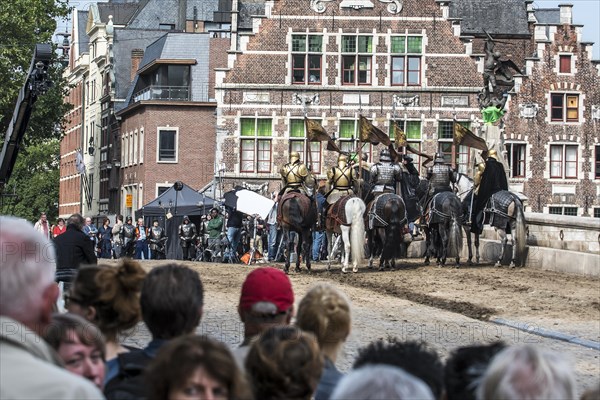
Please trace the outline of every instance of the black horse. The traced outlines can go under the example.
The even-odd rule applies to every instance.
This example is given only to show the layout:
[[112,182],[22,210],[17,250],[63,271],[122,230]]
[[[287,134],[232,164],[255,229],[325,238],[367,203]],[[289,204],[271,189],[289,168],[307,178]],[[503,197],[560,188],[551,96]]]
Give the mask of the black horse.
[[285,273],[289,272],[291,253],[293,252],[295,243],[290,237],[290,232],[297,232],[299,237],[296,255],[297,253],[295,271],[300,273],[300,254],[306,263],[306,268],[310,271],[311,265],[312,231],[317,219],[317,212],[315,203],[307,196],[299,192],[292,191],[283,195],[280,201],[280,205],[278,209],[278,224],[282,227],[283,233],[283,239],[287,247],[287,253],[285,261]]
[[460,266],[460,254],[462,247],[462,217],[463,213],[461,201],[453,192],[440,192],[435,195],[430,202],[425,213],[426,223],[426,245],[425,264],[428,265],[430,256],[435,256],[439,266],[444,266],[448,256],[455,256],[456,267]]
[[386,267],[391,268],[395,268],[395,259],[402,257],[404,228],[407,222],[406,209],[404,202],[400,196],[393,193],[384,193],[377,196],[367,207],[365,216],[367,231],[367,241],[369,253],[369,268],[373,268],[373,261],[375,257],[380,256],[379,270],[383,270]]

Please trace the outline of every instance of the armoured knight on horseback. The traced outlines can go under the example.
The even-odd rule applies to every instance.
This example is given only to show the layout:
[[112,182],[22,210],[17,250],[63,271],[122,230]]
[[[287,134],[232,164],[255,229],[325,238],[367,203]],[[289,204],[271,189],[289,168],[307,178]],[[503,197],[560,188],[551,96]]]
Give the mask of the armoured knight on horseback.
[[313,176],[305,164],[300,159],[300,154],[296,151],[292,151],[289,158],[289,162],[281,167],[280,172],[284,186],[280,192],[280,196],[293,190],[298,191],[312,198],[314,191],[316,182]]
[[[330,189],[326,197],[326,204],[322,214],[322,220],[324,220],[328,210],[331,206],[341,198],[348,195],[354,195],[354,191],[353,189],[355,182],[358,178],[358,174],[357,170],[348,164],[348,157],[344,154],[339,154],[337,162],[337,166],[333,166],[328,170],[327,175],[329,187]],[[325,226],[324,222],[321,226]]]
[[434,195],[438,193],[452,191],[450,183],[456,183],[457,175],[455,171],[446,163],[442,153],[436,153],[434,161],[434,165],[428,169],[427,178],[429,182],[428,200],[432,199]]

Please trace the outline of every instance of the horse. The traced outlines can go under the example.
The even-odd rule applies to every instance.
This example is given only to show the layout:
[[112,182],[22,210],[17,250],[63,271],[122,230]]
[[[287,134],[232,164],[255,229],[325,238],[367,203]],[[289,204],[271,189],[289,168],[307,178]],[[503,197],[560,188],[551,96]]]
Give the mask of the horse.
[[285,241],[287,248],[287,252],[284,271],[288,274],[291,261],[291,253],[293,252],[295,242],[289,238],[291,232],[296,232],[299,238],[297,249],[302,250],[296,252],[295,271],[300,272],[301,255],[305,262],[309,272],[311,268],[312,229],[317,220],[317,212],[315,203],[306,195],[297,191],[290,191],[282,196],[278,210],[278,214],[277,218],[279,226],[282,227],[283,235],[281,239]]
[[455,256],[455,266],[459,268],[460,262],[460,252],[462,248],[462,230],[461,230],[463,210],[460,200],[453,192],[441,192],[434,195],[427,208],[425,213],[426,225],[426,245],[425,264],[429,265],[429,259],[432,254],[436,257],[438,266],[444,266],[448,256]]
[[399,195],[392,193],[383,193],[376,196],[369,204],[365,216],[367,228],[367,240],[369,252],[369,268],[373,268],[373,261],[375,257],[380,256],[379,269],[380,271],[386,268],[395,268],[395,259],[401,257],[403,248],[400,244],[403,243],[403,229],[407,221],[406,208],[403,199]]
[[[526,224],[522,202],[516,194],[507,190],[502,190],[493,194],[488,201],[484,209],[484,223],[488,223],[493,226],[500,237],[502,248],[500,256],[495,264],[496,268],[501,266],[501,261],[504,257],[508,240],[508,234],[511,234],[512,255],[509,267],[524,266],[526,246]],[[474,183],[472,179],[463,174],[459,174],[457,185],[459,189],[459,194],[462,198],[463,208],[470,216],[473,203],[472,199]],[[476,262],[479,262],[479,234],[475,234]],[[472,220],[477,216],[472,215],[471,221],[466,221],[465,225],[465,231],[470,233]],[[472,256],[470,234],[468,236],[469,260]]]
[[[350,256],[352,257],[353,271],[354,273],[358,272],[358,265],[364,260],[364,241],[365,229],[363,217],[366,207],[363,200],[353,195],[349,195],[342,197],[330,206],[326,216],[326,231],[328,247],[327,271],[331,269],[331,263],[338,246],[340,235],[344,246],[344,250],[342,272],[347,273]],[[338,238],[333,240],[334,233]]]

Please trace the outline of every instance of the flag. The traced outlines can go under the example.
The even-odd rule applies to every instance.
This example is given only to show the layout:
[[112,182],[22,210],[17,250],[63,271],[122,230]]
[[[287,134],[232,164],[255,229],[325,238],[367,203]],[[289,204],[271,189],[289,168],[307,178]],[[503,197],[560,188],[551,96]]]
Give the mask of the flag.
[[399,147],[403,147],[407,145],[407,138],[405,132],[398,126],[396,122],[393,122],[393,128],[395,139],[396,145]]
[[471,131],[465,127],[455,121],[454,121],[453,125],[453,129],[454,145],[462,145],[486,151],[488,150],[487,144],[484,139],[477,136]]
[[359,136],[361,141],[365,142],[369,142],[375,145],[380,143],[388,147],[391,143],[389,136],[379,129],[374,126],[371,122],[367,120],[364,116],[360,115],[359,124]]
[[311,142],[317,142],[326,141],[327,143],[326,149],[332,151],[336,152],[341,153],[341,150],[330,136],[322,125],[318,121],[311,119],[305,117],[305,122],[308,140]]
[[433,160],[433,157],[424,153],[420,152],[420,151],[415,149],[408,144],[406,146],[406,150],[411,153],[414,154],[418,155],[424,158],[425,159],[422,163],[423,167],[424,166]]
[[325,141],[331,140],[330,136],[322,125],[318,121],[311,119],[305,117],[305,121],[308,140],[312,142]]

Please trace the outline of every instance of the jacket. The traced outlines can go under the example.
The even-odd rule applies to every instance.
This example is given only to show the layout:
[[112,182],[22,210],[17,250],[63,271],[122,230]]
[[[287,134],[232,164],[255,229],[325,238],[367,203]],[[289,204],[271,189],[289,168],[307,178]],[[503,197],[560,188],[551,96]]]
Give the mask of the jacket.
[[58,356],[42,338],[21,323],[5,316],[0,316],[0,323],[1,327],[0,338],[0,380],[3,384],[0,388],[0,399],[104,399],[103,395],[93,383],[81,377],[64,370]]
[[94,244],[87,235],[72,225],[68,225],[65,233],[60,235],[54,239],[57,257],[57,269],[76,269],[82,264],[97,264],[97,258],[94,252]]

